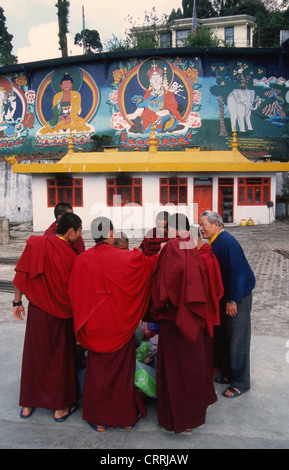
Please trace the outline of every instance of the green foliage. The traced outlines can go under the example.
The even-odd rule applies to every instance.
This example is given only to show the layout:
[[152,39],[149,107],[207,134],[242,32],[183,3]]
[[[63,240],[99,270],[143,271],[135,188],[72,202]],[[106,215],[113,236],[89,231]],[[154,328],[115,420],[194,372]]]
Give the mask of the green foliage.
[[68,28],[69,18],[68,20],[70,2],[67,0],[58,0],[57,4],[55,5],[57,9],[58,21],[59,31],[58,35],[59,37],[59,41],[60,49],[62,53],[62,57],[67,57],[68,55],[66,34],[68,33]]
[[222,41],[214,35],[213,31],[211,29],[203,27],[198,27],[196,32],[188,35],[184,42],[184,47],[204,47],[202,46],[211,47],[217,47],[221,46]]
[[113,52],[120,52],[128,50],[130,47],[129,40],[127,39],[124,40],[117,38],[114,34],[111,40],[110,38],[105,45],[106,50]]
[[[196,0],[197,16],[200,19],[224,16],[231,16],[245,14],[255,17],[258,26],[254,32],[253,47],[280,47],[280,29],[289,30],[289,25],[288,21],[289,17],[289,0],[282,0],[279,4],[274,0],[210,0]],[[174,9],[169,16],[170,20],[182,18],[192,18],[194,0],[182,0],[182,4],[183,12],[181,16],[179,10],[177,17]]]
[[97,151],[101,151],[105,147],[111,146],[112,142],[112,137],[109,135],[102,135],[94,134],[90,136],[93,141],[95,149],[93,150]]
[[85,29],[80,32],[76,34],[74,40],[74,44],[77,45],[84,46],[85,52],[85,53],[90,54],[102,51],[103,47],[100,38],[98,31],[94,30]]
[[13,65],[17,63],[17,57],[11,53],[13,48],[12,43],[13,35],[9,34],[6,27],[6,18],[4,15],[4,11],[2,7],[0,7],[0,65],[2,66]]
[[158,35],[157,31],[160,24],[167,24],[168,20],[167,15],[163,15],[160,19],[157,16],[155,7],[154,6],[150,12],[145,11],[144,21],[142,26],[137,26],[133,19],[129,14],[127,21],[130,25],[129,29],[126,32],[126,39],[124,42],[126,49],[137,50],[154,49],[159,47]]
[[[212,2],[209,0],[196,0],[196,3],[197,17],[201,19],[202,18],[208,18],[217,16],[217,12],[216,11],[213,7]],[[192,17],[194,0],[182,0],[183,14],[183,18],[188,18]]]

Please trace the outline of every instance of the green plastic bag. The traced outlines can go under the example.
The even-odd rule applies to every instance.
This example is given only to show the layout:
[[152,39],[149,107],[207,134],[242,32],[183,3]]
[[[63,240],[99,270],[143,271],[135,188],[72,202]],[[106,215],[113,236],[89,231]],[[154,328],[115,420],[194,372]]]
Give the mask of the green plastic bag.
[[147,342],[143,341],[136,350],[136,359],[143,362],[147,357],[151,349],[151,345]]
[[137,360],[136,363],[135,381],[134,382],[136,387],[146,394],[148,397],[156,398],[156,374],[155,369]]

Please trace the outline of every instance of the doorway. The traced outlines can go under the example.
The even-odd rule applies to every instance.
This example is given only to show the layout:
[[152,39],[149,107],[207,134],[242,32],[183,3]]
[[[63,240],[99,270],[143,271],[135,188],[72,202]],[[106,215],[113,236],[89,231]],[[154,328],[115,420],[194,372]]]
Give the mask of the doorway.
[[212,210],[212,178],[194,178],[194,203],[198,205],[198,221],[202,213],[207,210]]
[[218,212],[223,219],[224,223],[232,223],[234,218],[234,212],[233,214],[234,204],[234,178],[219,178],[218,183]]

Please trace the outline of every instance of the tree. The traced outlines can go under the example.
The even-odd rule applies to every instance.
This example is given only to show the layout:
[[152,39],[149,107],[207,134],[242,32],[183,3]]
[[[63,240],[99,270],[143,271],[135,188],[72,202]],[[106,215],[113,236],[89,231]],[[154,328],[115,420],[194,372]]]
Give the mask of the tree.
[[106,44],[106,50],[113,52],[127,51],[130,47],[129,40],[127,39],[124,40],[120,39],[114,35],[113,34],[113,38],[108,40]]
[[12,51],[13,47],[11,42],[13,38],[13,35],[9,34],[6,27],[6,18],[4,14],[4,11],[2,7],[0,7],[0,64],[1,66],[12,65],[17,63],[17,58],[16,56],[12,54]]
[[204,27],[198,27],[195,33],[192,33],[187,36],[183,43],[184,47],[219,47],[221,44],[221,40],[215,35],[211,29]]
[[155,7],[154,6],[150,12],[145,11],[144,22],[142,26],[136,26],[132,18],[129,14],[127,20],[131,25],[128,32],[126,32],[126,39],[130,49],[138,50],[159,48],[157,27],[161,24],[166,24],[168,20],[167,15],[163,15],[159,20],[157,16]]
[[67,39],[66,35],[68,32],[68,19],[70,2],[67,0],[58,0],[57,4],[54,6],[56,6],[58,10],[57,15],[58,15],[58,19],[59,33],[58,32],[60,49],[62,53],[62,57],[67,57],[68,55]]
[[[196,3],[197,17],[201,19],[202,18],[208,18],[217,16],[216,10],[214,8],[211,1],[209,0],[196,0]],[[183,18],[188,18],[192,17],[193,13],[193,8],[194,0],[182,0],[183,14]]]
[[98,31],[94,30],[85,29],[80,32],[76,34],[74,40],[74,44],[77,45],[84,46],[85,52],[87,54],[93,54],[94,52],[98,52],[102,51],[103,47],[100,38]]

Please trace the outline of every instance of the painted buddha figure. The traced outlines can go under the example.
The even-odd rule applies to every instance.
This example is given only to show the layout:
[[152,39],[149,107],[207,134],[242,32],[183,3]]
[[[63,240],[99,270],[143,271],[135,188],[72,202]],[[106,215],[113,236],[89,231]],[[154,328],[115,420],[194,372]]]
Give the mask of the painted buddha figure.
[[81,94],[77,91],[73,90],[73,79],[66,73],[60,81],[61,91],[55,94],[52,107],[53,117],[39,133],[44,134],[69,130],[78,132],[89,131],[90,128],[87,126],[84,119],[80,117],[81,110]]

